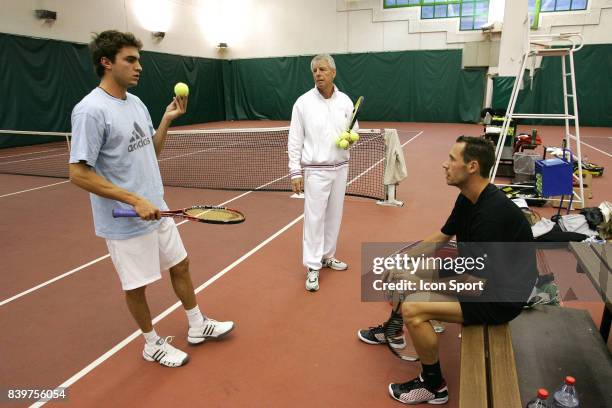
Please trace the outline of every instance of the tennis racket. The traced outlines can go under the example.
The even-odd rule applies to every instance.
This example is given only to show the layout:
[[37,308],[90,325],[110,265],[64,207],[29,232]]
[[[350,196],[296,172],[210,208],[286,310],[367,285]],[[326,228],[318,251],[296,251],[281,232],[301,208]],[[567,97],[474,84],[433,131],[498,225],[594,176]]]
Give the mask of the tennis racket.
[[[392,306],[392,311],[388,319],[383,325],[383,333],[387,347],[397,357],[405,361],[417,361],[418,357],[403,330],[404,324],[401,309],[403,303],[407,296],[413,293],[399,289],[387,290],[387,298]],[[437,249],[437,244],[430,244],[419,241],[406,246],[390,255],[389,258],[393,258],[397,255],[403,256],[418,257],[424,253],[427,256],[442,258],[453,257],[457,257],[457,250],[456,243],[452,241]],[[387,270],[382,277],[383,281],[391,283],[397,283],[401,281],[418,280],[418,277],[406,270]],[[434,271],[438,275],[440,271]]]
[[[178,210],[161,212],[161,217],[176,217],[199,222],[217,224],[236,224],[245,221],[245,216],[239,211],[219,206],[214,206],[198,205]],[[134,209],[125,209],[117,208],[112,211],[112,216],[116,218],[125,217],[139,217]]]
[[364,98],[363,96],[359,96],[356,102],[355,103],[348,129],[346,130],[350,132],[353,128],[356,122],[360,109],[363,104]]

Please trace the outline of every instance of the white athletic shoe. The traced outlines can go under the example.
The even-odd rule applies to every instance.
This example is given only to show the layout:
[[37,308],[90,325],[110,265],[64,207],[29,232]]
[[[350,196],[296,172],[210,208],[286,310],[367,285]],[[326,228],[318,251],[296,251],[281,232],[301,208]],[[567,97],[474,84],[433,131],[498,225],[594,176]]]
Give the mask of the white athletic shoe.
[[323,259],[322,262],[322,267],[330,268],[334,270],[342,271],[347,269],[348,265],[344,262],[332,257],[333,258]]
[[306,282],[305,287],[306,285],[306,290],[313,292],[319,290],[319,270],[315,270],[309,268],[307,274]]
[[193,345],[202,343],[206,340],[217,340],[223,337],[229,333],[234,329],[234,321],[225,321],[221,322],[210,318],[206,318],[201,326],[194,327],[190,327],[188,331],[188,343]]
[[171,367],[178,367],[187,363],[189,359],[188,355],[184,352],[174,347],[170,344],[173,340],[173,336],[169,336],[165,338],[159,338],[154,344],[145,344],[143,352],[143,358],[148,361],[155,361],[164,366]]

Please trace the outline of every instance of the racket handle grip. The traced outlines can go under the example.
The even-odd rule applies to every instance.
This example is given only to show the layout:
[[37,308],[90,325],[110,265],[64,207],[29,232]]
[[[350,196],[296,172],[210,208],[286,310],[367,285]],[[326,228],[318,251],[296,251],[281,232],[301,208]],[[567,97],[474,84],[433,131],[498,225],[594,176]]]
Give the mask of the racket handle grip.
[[132,209],[128,209],[116,208],[112,210],[112,214],[114,218],[125,217],[138,217],[138,215],[136,211]]

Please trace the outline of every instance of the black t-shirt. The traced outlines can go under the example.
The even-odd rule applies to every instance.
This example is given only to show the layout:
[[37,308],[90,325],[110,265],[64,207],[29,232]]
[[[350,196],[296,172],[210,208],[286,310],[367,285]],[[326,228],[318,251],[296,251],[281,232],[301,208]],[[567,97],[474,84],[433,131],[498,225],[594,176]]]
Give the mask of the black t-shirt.
[[472,204],[463,194],[459,194],[453,209],[441,232],[450,236],[456,236],[457,242],[533,242],[533,237],[531,228],[519,207],[506,197],[504,193],[492,184],[488,184],[486,188],[482,191],[476,203]]
[[[453,209],[441,232],[450,236],[455,236],[459,245],[459,255],[477,257],[486,254],[485,268],[481,271],[469,271],[472,275],[486,278],[487,282],[484,294],[480,297],[482,301],[499,301],[517,303],[526,302],[535,284],[538,274],[531,227],[519,207],[510,200],[495,185],[490,184],[482,191],[475,204],[462,194],[459,194]],[[474,297],[459,299],[475,301]]]

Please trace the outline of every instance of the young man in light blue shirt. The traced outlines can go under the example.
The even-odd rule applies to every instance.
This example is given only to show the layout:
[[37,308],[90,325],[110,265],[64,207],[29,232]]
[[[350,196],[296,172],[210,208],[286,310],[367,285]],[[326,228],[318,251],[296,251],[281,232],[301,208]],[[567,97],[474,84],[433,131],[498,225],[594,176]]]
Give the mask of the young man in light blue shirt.
[[[221,337],[233,330],[234,322],[219,322],[204,316],[198,308],[189,269],[189,261],[174,221],[169,218],[160,219],[160,211],[168,209],[163,197],[164,192],[157,159],[163,148],[168,129],[172,121],[186,112],[188,97],[175,97],[166,109],[157,131],[153,127],[148,110],[139,98],[127,92],[128,88],[137,85],[142,70],[139,51],[143,44],[131,34],[110,30],[98,34],[90,44],[94,66],[101,81],[99,86],[81,100],[72,111],[72,145],[69,164],[71,182],[90,192],[96,235],[106,239],[110,254],[122,284],[129,310],[142,331],[145,339],[143,357],[148,361],[156,361],[164,366],[177,367],[186,364],[189,355],[169,344],[171,337],[160,338],[153,328],[145,291],[147,285],[161,278],[161,269],[168,269],[174,290],[185,308],[189,323],[188,342],[194,344]],[[112,218],[112,208],[132,208],[136,211],[140,218]]]

